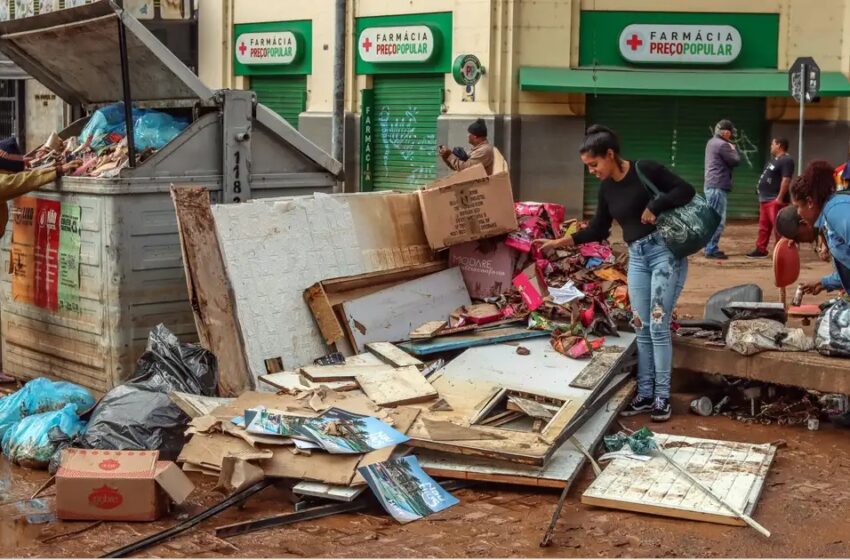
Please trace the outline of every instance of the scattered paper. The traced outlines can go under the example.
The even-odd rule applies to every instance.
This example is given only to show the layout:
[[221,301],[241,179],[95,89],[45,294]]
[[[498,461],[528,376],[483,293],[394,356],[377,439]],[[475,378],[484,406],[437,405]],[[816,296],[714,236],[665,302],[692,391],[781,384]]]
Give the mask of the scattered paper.
[[569,280],[562,288],[549,288],[549,293],[553,298],[553,302],[558,305],[564,305],[572,301],[585,298],[585,294],[578,289],[572,280]]
[[407,456],[359,468],[358,470],[377,497],[386,511],[402,524],[420,519],[458,504],[459,500],[447,492],[422,470],[415,456]]

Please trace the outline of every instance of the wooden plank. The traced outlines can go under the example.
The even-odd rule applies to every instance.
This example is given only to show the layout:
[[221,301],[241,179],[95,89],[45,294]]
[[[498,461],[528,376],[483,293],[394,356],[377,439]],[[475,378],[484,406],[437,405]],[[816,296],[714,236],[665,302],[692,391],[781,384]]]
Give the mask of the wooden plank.
[[429,321],[410,332],[410,338],[414,340],[425,339],[430,339],[435,337],[437,333],[447,325],[447,321],[442,320],[436,321]]
[[[586,504],[686,519],[741,526],[746,524],[733,513],[713,500],[661,456],[657,456],[646,462],[639,462],[627,459],[615,459],[591,485],[582,497],[582,502]],[[768,444],[746,444],[659,434],[655,437],[672,459],[703,485],[738,510],[747,513],[752,511],[775,453],[775,447]]]
[[554,416],[553,412],[552,412],[535,401],[514,396],[509,396],[508,398],[507,409],[509,410],[522,412],[533,418],[538,418],[546,420],[552,419]]
[[415,365],[390,371],[374,369],[357,374],[356,380],[365,394],[379,406],[398,406],[398,405],[419,403],[435,399],[437,395],[436,391],[420,372]]
[[424,417],[423,422],[426,430],[433,441],[459,441],[470,440],[493,439],[506,439],[502,435],[451,422],[434,420]]
[[215,221],[211,210],[208,190],[202,187],[186,187],[176,186],[170,189],[176,212],[178,229],[189,296],[194,313],[195,322],[201,344],[216,355],[219,365],[218,391],[221,397],[234,397],[254,388],[254,378],[249,371],[244,344],[235,309],[235,303],[215,229]]
[[352,501],[362,494],[368,487],[364,486],[354,487],[331,485],[315,482],[301,481],[292,488],[293,493],[298,495],[315,497],[348,503]]
[[299,374],[294,372],[280,372],[282,373],[272,374],[258,377],[260,381],[279,390],[293,392],[314,390],[324,387],[336,391],[350,391],[359,389],[359,385],[354,381],[328,381],[314,382]]
[[529,330],[524,327],[508,326],[491,329],[481,330],[468,335],[439,336],[430,340],[420,341],[412,341],[400,344],[400,348],[416,356],[424,356],[444,352],[492,345],[501,343],[538,338],[550,337],[551,333],[544,331]]
[[459,267],[450,269],[396,285],[367,296],[342,303],[345,320],[352,337],[351,342],[356,351],[361,351],[367,343],[387,341],[395,342],[407,339],[410,331],[424,322],[446,318],[459,307],[472,304]]
[[333,307],[329,301],[324,288],[321,282],[315,284],[306,290],[304,295],[306,303],[310,309],[320,331],[325,340],[326,344],[330,345],[345,337],[345,332],[338,320],[334,311]]
[[391,374],[396,370],[392,366],[386,365],[345,365],[323,366],[309,366],[301,368],[297,370],[309,380],[315,382],[352,381],[360,374],[376,373]]
[[413,366],[420,367],[424,365],[422,361],[408,354],[391,343],[385,342],[375,342],[366,345],[367,349],[391,365],[401,368],[409,366]]
[[585,389],[593,389],[608,376],[611,370],[620,358],[619,353],[612,353],[604,352],[594,355],[587,367],[570,383],[570,386]]
[[[417,456],[424,471],[432,476],[456,479],[503,483],[533,487],[563,488],[577,478],[586,462],[586,457],[576,447],[571,440],[559,447],[545,466],[538,467],[418,449]],[[592,451],[597,446],[608,429],[628,402],[634,390],[634,382],[620,388],[606,401],[576,433],[575,438],[583,448]]]

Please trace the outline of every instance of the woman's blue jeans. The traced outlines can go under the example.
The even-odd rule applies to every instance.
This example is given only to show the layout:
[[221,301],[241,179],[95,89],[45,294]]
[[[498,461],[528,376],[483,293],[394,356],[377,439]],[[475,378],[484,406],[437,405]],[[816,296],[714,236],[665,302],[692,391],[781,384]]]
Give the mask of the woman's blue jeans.
[[634,318],[633,322],[637,335],[638,361],[638,396],[670,398],[672,363],[672,352],[671,317],[686,280],[688,265],[687,258],[677,260],[667,247],[660,233],[656,232],[630,244],[628,279],[629,295]]

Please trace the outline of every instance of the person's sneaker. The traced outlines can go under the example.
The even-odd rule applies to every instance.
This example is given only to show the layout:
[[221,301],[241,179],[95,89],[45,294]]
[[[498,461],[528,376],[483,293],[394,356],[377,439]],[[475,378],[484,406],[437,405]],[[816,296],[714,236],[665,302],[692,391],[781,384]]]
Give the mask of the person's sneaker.
[[728,260],[729,257],[722,251],[717,251],[713,253],[707,253],[705,254],[705,258],[715,260]]
[[660,397],[656,397],[652,406],[651,415],[651,420],[654,422],[662,422],[667,421],[671,417],[672,409],[669,399]]
[[642,397],[637,395],[625,409],[621,412],[621,416],[632,416],[647,412],[653,409],[654,397]]
[[746,255],[747,258],[754,259],[764,259],[768,257],[769,256],[768,252],[764,251],[764,252],[758,249],[756,249]]

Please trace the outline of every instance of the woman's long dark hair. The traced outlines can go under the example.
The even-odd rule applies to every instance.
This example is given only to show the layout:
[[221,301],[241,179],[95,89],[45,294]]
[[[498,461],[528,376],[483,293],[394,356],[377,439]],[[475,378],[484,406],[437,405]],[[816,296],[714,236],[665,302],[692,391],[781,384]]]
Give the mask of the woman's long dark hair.
[[792,198],[796,201],[803,201],[810,197],[818,208],[822,208],[826,202],[835,191],[836,187],[833,174],[834,172],[832,165],[823,160],[810,163],[801,175],[799,180],[792,182],[790,189]]
[[623,167],[623,161],[620,156],[620,142],[616,133],[611,129],[603,125],[594,124],[587,128],[584,139],[579,150],[580,154],[589,154],[595,157],[606,157],[610,149],[612,151],[621,170]]

